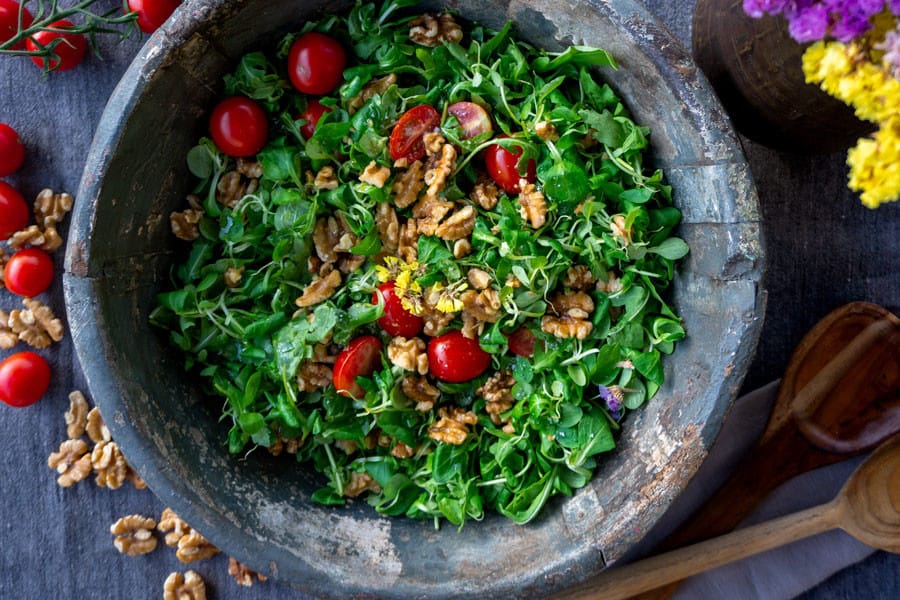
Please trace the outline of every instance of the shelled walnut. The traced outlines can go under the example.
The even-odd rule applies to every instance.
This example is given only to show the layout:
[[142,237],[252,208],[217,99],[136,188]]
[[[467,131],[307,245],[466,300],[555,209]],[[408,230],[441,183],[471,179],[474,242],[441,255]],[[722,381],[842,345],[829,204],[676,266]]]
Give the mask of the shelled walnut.
[[168,507],[164,509],[156,526],[158,531],[165,534],[164,539],[167,546],[172,547],[176,547],[181,539],[183,537],[190,533],[191,529],[189,525],[178,516],[172,509]]
[[197,531],[192,529],[189,533],[181,537],[178,542],[176,553],[176,557],[183,563],[190,563],[209,558],[218,553],[219,549],[211,543]]
[[135,514],[123,517],[116,521],[110,528],[111,534],[115,536],[114,545],[119,552],[131,556],[143,555],[153,551],[157,545],[157,540],[153,534],[153,530],[156,526],[156,520]]
[[367,491],[380,492],[381,488],[375,480],[366,473],[360,473],[354,471],[350,473],[350,481],[344,486],[343,493],[344,497],[356,497]]
[[387,352],[388,358],[391,363],[408,371],[413,371],[423,375],[428,372],[428,360],[425,343],[422,339],[417,337],[408,339],[401,336],[395,336],[388,345]]
[[110,441],[102,441],[96,444],[91,454],[91,461],[95,475],[95,480],[98,486],[113,489],[118,489],[128,477],[129,467],[116,442]]
[[340,285],[342,280],[341,274],[339,270],[332,270],[325,276],[318,275],[314,277],[311,283],[304,288],[302,295],[295,300],[295,304],[299,307],[303,308],[312,306],[320,303],[332,296]]
[[183,575],[178,572],[172,572],[165,581],[164,586],[164,600],[206,600],[206,590],[204,581],[200,575],[190,569]]
[[255,578],[260,582],[265,582],[268,577],[251,569],[238,561],[232,557],[229,557],[228,572],[234,579],[237,584],[246,587],[252,587]]
[[18,341],[18,336],[8,325],[9,314],[1,309],[0,310],[0,349],[10,349],[14,347]]
[[70,407],[65,414],[65,420],[67,427],[67,435],[70,440],[76,439],[85,433],[89,408],[88,403],[84,395],[79,391],[75,390],[69,394]]
[[407,167],[405,171],[400,172],[395,178],[391,188],[395,207],[402,209],[408,207],[417,201],[419,193],[425,188],[424,173],[424,165],[421,160],[416,160]]
[[70,439],[61,443],[59,450],[48,457],[48,466],[52,469],[56,470],[59,475],[56,482],[62,487],[69,487],[87,477],[92,472],[92,463],[86,442],[80,439]]
[[459,407],[441,407],[439,410],[439,420],[430,426],[428,430],[428,436],[433,439],[440,442],[456,445],[462,444],[468,435],[469,431],[468,427],[477,424],[477,416],[472,412]]
[[410,21],[410,40],[417,44],[429,47],[438,47],[445,41],[459,43],[463,37],[462,29],[449,13],[443,13],[438,16],[430,14],[424,14]]
[[370,184],[380,189],[384,186],[391,174],[390,168],[378,165],[373,159],[365,168],[358,178],[361,182]]
[[52,310],[40,301],[32,298],[23,298],[24,309],[17,309],[10,311],[7,320],[7,325],[10,330],[17,335],[18,339],[33,347],[43,349],[47,348],[53,343],[62,340],[64,329],[61,320],[56,318]]
[[493,423],[498,425],[505,421],[499,415],[509,410],[513,406],[514,400],[512,394],[512,388],[515,382],[511,372],[507,371],[498,371],[486,380],[475,392],[486,400],[485,410],[489,415]]
[[520,179],[520,187],[521,191],[518,198],[520,206],[520,213],[523,219],[529,223],[533,229],[537,229],[541,227],[546,223],[547,209],[546,201],[542,191],[538,190],[533,183],[529,183],[524,179]]
[[98,408],[94,407],[87,413],[86,420],[85,431],[90,439],[95,443],[106,442],[110,441],[112,438],[108,428],[107,428]]
[[557,293],[551,298],[549,313],[542,317],[541,326],[543,331],[559,338],[570,338],[583,339],[592,332],[593,325],[589,318],[594,309],[594,303],[590,296],[582,291],[566,294]]
[[426,377],[412,376],[407,376],[401,382],[401,390],[405,396],[416,402],[416,410],[420,412],[427,412],[431,410],[434,404],[440,396],[440,390],[430,383]]

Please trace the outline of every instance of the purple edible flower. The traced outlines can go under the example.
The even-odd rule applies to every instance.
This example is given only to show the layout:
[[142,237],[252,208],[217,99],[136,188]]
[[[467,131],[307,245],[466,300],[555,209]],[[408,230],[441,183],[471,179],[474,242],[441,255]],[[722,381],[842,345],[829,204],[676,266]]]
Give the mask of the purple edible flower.
[[876,46],[876,48],[885,52],[883,59],[887,65],[888,68],[894,77],[900,79],[900,27],[887,33],[884,41]]
[[[613,418],[617,420],[621,415],[621,403],[611,390],[605,386],[601,385],[598,385],[598,393],[600,398],[603,399]],[[614,415],[618,414],[618,416]]]
[[[789,0],[743,0],[743,9],[748,15],[754,18],[760,18],[766,14],[773,15],[779,14],[785,9],[786,5],[790,4]],[[894,1],[900,2],[899,0]]]
[[829,20],[828,12],[826,7],[820,4],[816,4],[797,11],[790,20],[789,25],[789,32],[792,38],[801,43],[819,40],[825,37],[828,30]]

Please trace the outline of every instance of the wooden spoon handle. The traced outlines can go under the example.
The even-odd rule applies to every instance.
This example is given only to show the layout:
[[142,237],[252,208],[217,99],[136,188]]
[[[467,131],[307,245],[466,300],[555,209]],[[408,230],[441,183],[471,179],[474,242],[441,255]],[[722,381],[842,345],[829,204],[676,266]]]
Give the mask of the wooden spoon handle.
[[584,584],[565,597],[570,600],[621,600],[688,577],[809,536],[837,527],[839,523],[841,507],[836,500],[825,504],[732,532],[714,539],[688,546],[604,572],[594,581]]

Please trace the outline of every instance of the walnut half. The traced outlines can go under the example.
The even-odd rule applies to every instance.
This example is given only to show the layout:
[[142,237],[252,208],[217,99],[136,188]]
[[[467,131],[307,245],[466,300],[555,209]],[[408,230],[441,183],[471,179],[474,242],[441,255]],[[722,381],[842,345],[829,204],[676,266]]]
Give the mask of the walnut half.
[[188,570],[184,575],[178,572],[173,572],[166,578],[164,585],[164,600],[206,600],[206,589],[205,584],[201,576],[192,570]]
[[157,540],[153,534],[153,530],[156,526],[156,520],[135,514],[123,517],[116,521],[110,528],[111,535],[116,536],[113,543],[119,552],[131,556],[143,555],[153,551],[157,545]]

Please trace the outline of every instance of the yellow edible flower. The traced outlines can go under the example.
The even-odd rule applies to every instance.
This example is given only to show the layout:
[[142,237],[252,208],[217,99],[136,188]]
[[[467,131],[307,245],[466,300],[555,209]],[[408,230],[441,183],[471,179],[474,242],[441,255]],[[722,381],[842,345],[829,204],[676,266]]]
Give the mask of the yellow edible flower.
[[437,300],[434,304],[434,308],[439,311],[445,313],[453,313],[461,311],[464,306],[458,295],[468,287],[465,282],[459,282],[449,287],[445,287],[440,281],[431,287],[430,293],[437,295]]

